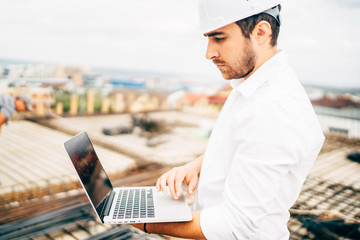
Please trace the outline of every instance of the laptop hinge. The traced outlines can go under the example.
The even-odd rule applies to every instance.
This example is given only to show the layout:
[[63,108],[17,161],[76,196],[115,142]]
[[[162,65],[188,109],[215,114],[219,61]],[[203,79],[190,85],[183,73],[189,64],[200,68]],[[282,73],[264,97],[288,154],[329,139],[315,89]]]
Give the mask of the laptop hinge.
[[104,216],[108,216],[112,205],[113,199],[115,195],[115,192],[112,190],[108,196],[102,201],[105,203],[102,203],[99,205],[104,204],[104,207],[103,205],[101,213],[100,215],[101,217],[101,221],[103,221],[103,218]]

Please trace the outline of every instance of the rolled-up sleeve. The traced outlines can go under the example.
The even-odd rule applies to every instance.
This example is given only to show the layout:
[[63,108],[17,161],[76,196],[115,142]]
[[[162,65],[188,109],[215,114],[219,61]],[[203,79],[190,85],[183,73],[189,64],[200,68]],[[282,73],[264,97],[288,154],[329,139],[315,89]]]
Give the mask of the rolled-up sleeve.
[[[237,161],[232,167],[228,177],[224,193],[224,201],[222,205],[211,208],[204,209],[201,214],[200,222],[204,235],[209,239],[276,239],[274,238],[265,238],[269,237],[273,234],[267,234],[267,231],[276,232],[283,236],[283,227],[286,223],[288,219],[287,211],[289,207],[283,200],[278,198],[284,194],[279,192],[282,190],[282,182],[287,180],[283,177],[287,171],[287,166],[266,165],[249,159],[243,159],[237,155]],[[279,226],[278,229],[264,229],[270,225]],[[276,224],[270,222],[275,220]]]
[[200,217],[200,223],[202,231],[206,239],[234,239],[234,236],[232,235],[232,231],[226,219],[228,219],[224,211],[222,206],[217,206],[215,207],[209,208],[202,210]]
[[287,222],[289,218],[288,210],[297,198],[307,174],[312,165],[314,158],[306,159],[313,151],[315,156],[321,146],[321,141],[314,150],[314,141],[306,126],[295,119],[289,122],[288,114],[281,109],[269,105],[261,108],[261,112],[252,111],[260,116],[251,116],[252,121],[248,125],[238,126],[247,130],[245,135],[239,129],[237,152],[233,155],[233,160],[226,177],[222,205],[202,210],[200,220],[202,231],[207,239],[288,239]]

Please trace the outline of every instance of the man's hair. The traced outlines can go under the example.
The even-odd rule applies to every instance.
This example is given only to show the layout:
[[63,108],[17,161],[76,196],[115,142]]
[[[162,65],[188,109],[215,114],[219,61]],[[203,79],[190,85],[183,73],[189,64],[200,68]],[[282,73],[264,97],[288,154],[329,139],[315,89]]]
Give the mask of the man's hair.
[[[244,36],[249,39],[250,35],[257,24],[261,21],[267,21],[271,26],[272,31],[272,35],[271,42],[270,41],[271,46],[276,46],[277,44],[277,40],[279,35],[280,27],[276,19],[268,14],[264,13],[260,13],[255,15],[254,15],[244,19],[237,21],[236,23],[240,28],[241,29]],[[279,9],[279,12],[281,9],[281,5],[278,5]]]

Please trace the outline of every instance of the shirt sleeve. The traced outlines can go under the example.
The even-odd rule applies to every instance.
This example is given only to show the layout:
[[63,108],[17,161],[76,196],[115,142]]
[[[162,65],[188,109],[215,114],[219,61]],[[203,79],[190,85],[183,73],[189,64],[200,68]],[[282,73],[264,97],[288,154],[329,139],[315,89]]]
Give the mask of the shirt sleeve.
[[8,121],[11,117],[14,112],[15,108],[15,101],[13,97],[9,95],[0,93],[0,112],[4,114],[5,115],[7,119],[6,121]]
[[317,152],[321,146],[314,147],[314,142],[306,125],[296,119],[281,107],[271,104],[265,104],[261,108],[253,110],[247,121],[241,121],[242,126],[238,126],[235,142],[238,146],[225,181],[222,204],[212,208],[201,210],[200,222],[203,233],[207,239],[288,239],[287,222],[289,218],[288,210],[296,200],[306,176],[312,165],[313,161],[306,161],[311,151]]

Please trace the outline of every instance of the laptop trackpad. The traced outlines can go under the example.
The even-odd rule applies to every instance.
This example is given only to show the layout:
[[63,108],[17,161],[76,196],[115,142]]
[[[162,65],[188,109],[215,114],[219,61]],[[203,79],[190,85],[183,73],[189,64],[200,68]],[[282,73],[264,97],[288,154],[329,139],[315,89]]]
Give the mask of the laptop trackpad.
[[185,199],[184,195],[181,195],[178,200],[175,200],[169,192],[167,195],[164,195],[161,191],[160,193],[156,192],[155,193],[156,197],[156,201],[158,205],[163,206],[175,206],[185,201]]
[[158,207],[156,213],[158,217],[162,219],[166,222],[186,221],[190,221],[192,219],[192,215],[190,209],[186,203],[184,195],[181,195],[178,200],[174,199],[171,194],[164,195],[162,192],[158,193],[159,192],[155,192],[155,199],[157,207]]

